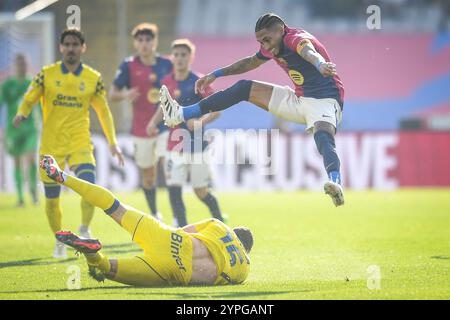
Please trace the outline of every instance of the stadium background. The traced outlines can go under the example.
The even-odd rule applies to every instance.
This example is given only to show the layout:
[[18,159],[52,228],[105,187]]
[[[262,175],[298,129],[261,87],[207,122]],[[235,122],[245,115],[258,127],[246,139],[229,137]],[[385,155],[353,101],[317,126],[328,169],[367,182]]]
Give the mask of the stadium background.
[[[15,52],[26,51],[31,61],[33,74],[44,64],[51,63],[59,58],[57,43],[60,31],[66,27],[67,7],[73,3],[81,8],[81,26],[86,35],[88,50],[83,61],[101,71],[108,86],[112,83],[117,66],[124,57],[134,52],[129,34],[134,25],[145,20],[160,25],[159,51],[165,55],[169,53],[170,42],[177,37],[188,37],[198,46],[194,69],[204,73],[232,62],[237,58],[255,53],[258,47],[253,35],[254,23],[259,15],[267,11],[274,11],[284,18],[289,26],[305,28],[319,38],[328,49],[346,88],[344,117],[337,143],[342,158],[345,187],[353,189],[395,189],[399,187],[450,186],[450,60],[449,6],[447,1],[392,0],[380,1],[302,1],[296,0],[276,1],[254,0],[249,1],[189,0],[135,0],[123,1],[103,0],[59,1],[22,22],[13,22],[14,11],[33,1],[1,0],[0,5],[0,81],[12,72],[11,62]],[[221,129],[261,129],[280,128],[282,133],[280,154],[282,166],[274,176],[260,176],[258,165],[250,165],[244,150],[255,141],[249,140],[222,144],[223,152],[229,153],[237,148],[244,160],[243,165],[213,165],[216,188],[223,190],[250,189],[319,189],[324,179],[319,158],[312,141],[303,132],[303,127],[279,121],[269,114],[243,103],[240,107],[235,107],[223,113],[210,127]],[[129,135],[132,106],[124,103],[111,105],[122,147],[127,155],[127,166],[134,168],[125,176],[109,156],[105,140],[101,134],[94,136],[98,166],[98,182],[113,189],[134,190],[139,186],[138,172],[132,161],[133,149]],[[255,71],[246,74],[245,78],[290,85],[290,79],[271,61]],[[0,191],[13,193],[12,161],[1,149],[0,154]],[[381,7],[381,30],[369,30],[365,22],[369,16],[365,11],[371,3]],[[215,84],[216,90],[227,87],[241,77],[235,76],[219,79]],[[97,118],[92,116],[93,131],[100,133]],[[5,110],[3,109],[0,123],[4,126]]]
[[[252,270],[244,285],[223,287],[205,286],[187,287],[135,288],[108,281],[100,284],[88,277],[85,259],[75,257],[72,250],[65,260],[52,259],[54,239],[45,216],[43,193],[39,206],[31,205],[27,196],[25,208],[17,208],[14,190],[12,161],[0,146],[0,299],[180,299],[238,299],[237,304],[253,299],[449,299],[450,275],[449,261],[450,163],[449,89],[450,70],[449,1],[401,0],[368,1],[346,0],[160,0],[87,0],[77,1],[61,0],[21,22],[14,22],[14,11],[33,1],[19,0],[0,0],[0,82],[12,71],[11,62],[15,52],[24,51],[30,56],[33,74],[43,65],[59,59],[57,40],[66,23],[68,6],[75,4],[81,8],[81,25],[87,36],[88,50],[83,60],[101,71],[109,88],[120,61],[133,52],[129,34],[134,25],[143,21],[156,22],[160,27],[160,52],[168,55],[170,42],[176,37],[187,36],[197,44],[196,70],[207,72],[258,50],[253,35],[255,19],[264,12],[271,10],[283,16],[289,25],[304,28],[317,35],[327,47],[346,86],[344,118],[337,142],[344,169],[346,205],[337,209],[319,189],[325,180],[321,160],[316,152],[312,137],[305,135],[302,127],[278,121],[269,114],[246,105],[229,109],[210,127],[224,129],[282,129],[279,152],[283,160],[280,173],[270,176],[260,174],[261,168],[246,159],[242,165],[215,166],[215,189],[222,211],[230,215],[229,226],[247,226],[254,231],[255,245],[251,252]],[[148,211],[147,202],[138,187],[138,173],[132,159],[133,147],[129,136],[131,107],[126,104],[111,104],[121,143],[126,155],[127,175],[111,158],[96,118],[92,114],[98,183],[113,189],[120,200],[142,211]],[[103,242],[105,255],[119,258],[139,254],[140,248],[131,242],[129,236],[97,208],[91,227],[92,234]],[[62,196],[63,229],[77,231],[80,223],[80,196],[66,191]],[[244,77],[291,85],[290,81],[272,61]],[[189,222],[196,222],[211,215],[193,193],[186,192],[185,199]],[[255,140],[242,138],[242,132],[228,138],[221,146],[227,154],[252,150]],[[372,3],[381,7],[381,30],[368,30],[366,9]],[[158,207],[166,223],[172,224],[172,213],[167,193],[162,187],[158,193]],[[224,88],[241,77],[220,78],[215,84],[216,89]],[[80,289],[74,288],[73,271],[79,269]],[[0,127],[4,127],[4,107],[0,117]]]

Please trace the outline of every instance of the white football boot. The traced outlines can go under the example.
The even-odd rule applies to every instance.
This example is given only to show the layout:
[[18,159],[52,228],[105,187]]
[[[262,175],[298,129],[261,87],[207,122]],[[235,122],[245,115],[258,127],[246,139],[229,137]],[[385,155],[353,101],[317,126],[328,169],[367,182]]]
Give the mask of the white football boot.
[[160,107],[162,108],[164,117],[165,124],[169,127],[174,127],[180,123],[184,122],[182,111],[180,106],[171,96],[167,87],[163,85],[160,90]]
[[332,181],[327,181],[324,186],[324,190],[326,194],[328,194],[331,198],[333,202],[336,207],[341,206],[344,204],[344,199],[343,190],[340,184],[336,183]]

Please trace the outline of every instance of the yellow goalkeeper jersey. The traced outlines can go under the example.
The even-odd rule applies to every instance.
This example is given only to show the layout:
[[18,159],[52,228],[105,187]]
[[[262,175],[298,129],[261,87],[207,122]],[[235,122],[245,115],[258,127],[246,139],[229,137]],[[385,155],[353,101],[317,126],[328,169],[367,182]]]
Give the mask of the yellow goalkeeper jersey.
[[82,149],[93,150],[90,133],[90,124],[89,109],[91,105],[96,112],[105,135],[110,145],[117,144],[116,139],[113,119],[106,98],[106,94],[103,81],[99,72],[84,64],[80,65],[74,73],[70,72],[61,61],[54,64],[43,67],[31,83],[19,109],[18,114],[27,117],[30,113],[34,104],[39,100],[41,101],[43,120],[43,128],[41,138],[40,154],[51,154],[55,156],[64,156]]
[[218,277],[215,282],[214,285],[233,284],[237,284],[241,283],[247,278],[250,267],[250,260],[243,246],[234,231],[222,222],[214,218],[201,221],[192,225],[196,228],[197,233],[190,233],[191,236],[197,238],[207,247],[213,258],[218,268]]

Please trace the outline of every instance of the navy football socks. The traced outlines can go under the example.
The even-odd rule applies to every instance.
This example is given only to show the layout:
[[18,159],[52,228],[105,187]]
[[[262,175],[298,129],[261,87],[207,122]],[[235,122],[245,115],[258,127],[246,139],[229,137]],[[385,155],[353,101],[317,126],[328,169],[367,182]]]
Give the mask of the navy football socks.
[[341,183],[340,174],[340,161],[336,151],[335,140],[333,136],[329,132],[322,130],[318,130],[314,135],[314,139],[319,152],[323,158],[323,163],[326,171],[330,180],[336,183]]
[[197,118],[203,115],[211,112],[220,111],[228,108],[242,101],[248,101],[252,84],[252,81],[248,80],[240,80],[229,88],[222,91],[219,91],[212,95],[207,97],[195,104],[188,106],[182,108],[183,116],[184,120],[186,121],[193,118]]

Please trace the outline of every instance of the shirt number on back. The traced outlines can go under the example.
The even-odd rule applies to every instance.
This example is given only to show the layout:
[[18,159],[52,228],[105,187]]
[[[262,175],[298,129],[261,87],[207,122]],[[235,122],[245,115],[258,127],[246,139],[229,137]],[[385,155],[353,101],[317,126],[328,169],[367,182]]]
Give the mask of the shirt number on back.
[[[244,261],[244,260],[237,246],[233,244],[229,244],[231,245],[227,245],[226,248],[230,256],[230,265],[233,267],[236,263],[237,259],[236,258],[236,254],[238,257],[241,265]],[[226,236],[221,238],[221,241],[225,243],[228,243],[233,241],[233,239],[232,237],[228,232]]]

